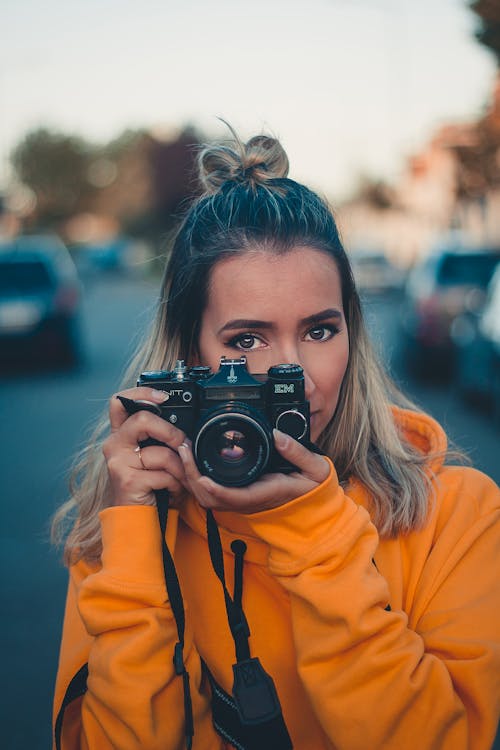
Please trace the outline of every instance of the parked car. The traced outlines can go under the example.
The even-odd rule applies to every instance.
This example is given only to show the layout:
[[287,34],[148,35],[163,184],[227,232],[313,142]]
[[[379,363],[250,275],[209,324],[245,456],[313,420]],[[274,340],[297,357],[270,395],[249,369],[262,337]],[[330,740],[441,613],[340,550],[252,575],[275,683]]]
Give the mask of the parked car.
[[82,274],[119,273],[130,271],[136,261],[137,251],[137,243],[129,237],[122,235],[118,235],[110,239],[99,242],[95,242],[83,244],[78,248],[77,257],[77,264],[79,269]]
[[3,365],[26,356],[35,363],[49,363],[73,364],[77,362],[81,353],[79,321],[81,298],[81,288],[76,268],[66,247],[56,236],[20,236],[12,240],[0,242],[0,354]]
[[359,293],[378,294],[391,293],[399,291],[403,288],[405,276],[403,270],[396,267],[383,253],[373,252],[358,251],[352,253],[350,257],[354,277]]
[[452,375],[455,364],[455,345],[452,333],[452,324],[462,313],[478,311],[484,303],[486,290],[500,258],[500,248],[467,249],[463,248],[445,248],[431,255],[411,271],[407,284],[401,318],[402,348],[405,364],[415,375]]
[[479,400],[492,409],[494,415],[500,423],[500,264],[494,274],[489,285],[486,301],[481,311],[476,315],[469,313],[459,316],[452,325],[452,333],[456,348],[457,373],[456,374],[457,386],[461,395],[468,400]]

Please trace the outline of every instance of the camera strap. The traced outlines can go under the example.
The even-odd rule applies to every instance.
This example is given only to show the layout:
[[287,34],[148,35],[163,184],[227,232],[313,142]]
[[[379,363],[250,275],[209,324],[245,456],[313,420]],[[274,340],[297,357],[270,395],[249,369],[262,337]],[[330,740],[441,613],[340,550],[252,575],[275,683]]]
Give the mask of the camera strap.
[[242,607],[243,581],[243,559],[247,545],[240,539],[234,540],[231,545],[235,558],[234,587],[233,598],[229,594],[225,580],[223,553],[219,529],[212,512],[208,510],[206,514],[208,545],[213,568],[222,585],[229,626],[235,644],[236,662],[233,666],[233,693],[230,697],[216,682],[205,664],[203,664],[211,685],[213,699],[212,703],[214,726],[228,741],[240,750],[292,750],[293,746],[284,720],[278,695],[272,678],[264,669],[258,657],[251,657],[249,643],[250,630]]
[[[162,540],[162,556],[164,573],[168,597],[172,608],[177,629],[178,641],[175,645],[173,659],[176,675],[183,677],[184,710],[185,720],[185,740],[187,750],[191,750],[194,736],[194,724],[189,679],[189,675],[185,667],[183,654],[185,625],[185,613],[180,586],[173,559],[166,541],[166,529],[169,505],[169,495],[168,490],[160,490],[155,493]],[[56,750],[60,750],[64,714],[67,707],[71,702],[84,695],[87,689],[88,669],[88,663],[85,663],[74,676],[67,687],[62,704],[57,716],[54,728],[54,741]]]
[[[235,644],[236,662],[233,666],[233,696],[228,695],[217,683],[203,661],[202,665],[211,685],[213,722],[216,730],[238,750],[294,750],[283,716],[280,703],[272,678],[264,670],[258,658],[251,657],[248,640],[250,632],[242,606],[243,582],[243,559],[246,548],[244,541],[236,539],[232,542],[231,548],[235,556],[235,584],[232,598],[229,593],[225,581],[222,546],[218,527],[210,509],[207,513],[207,526],[208,544],[213,568],[222,585],[230,630]],[[194,725],[189,675],[184,663],[184,652],[185,613],[180,585],[172,556],[166,542],[166,532],[169,504],[169,494],[167,490],[156,491],[157,508],[162,541],[162,559],[167,592],[177,628],[178,641],[175,645],[173,660],[176,674],[183,677],[183,684],[186,749],[191,750],[194,736]],[[55,723],[54,736],[56,750],[60,750],[64,711],[71,702],[84,695],[87,689],[88,665],[84,664],[69,684]]]
[[162,554],[164,573],[168,597],[171,605],[178,633],[178,641],[175,645],[173,659],[176,675],[183,677],[184,711],[185,719],[185,737],[187,750],[191,750],[194,733],[194,723],[190,687],[189,674],[185,667],[183,650],[184,646],[185,614],[181,590],[174,562],[166,541],[166,529],[169,505],[169,492],[164,489],[155,492],[162,542]]

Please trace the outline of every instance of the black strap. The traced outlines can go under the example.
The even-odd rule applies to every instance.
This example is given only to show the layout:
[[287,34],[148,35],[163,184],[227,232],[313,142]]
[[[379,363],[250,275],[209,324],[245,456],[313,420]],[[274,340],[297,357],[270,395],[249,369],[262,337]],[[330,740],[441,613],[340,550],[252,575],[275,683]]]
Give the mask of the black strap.
[[165,538],[169,504],[169,494],[167,490],[160,490],[155,493],[157,502],[157,507],[161,533],[163,566],[168,596],[175,619],[178,635],[178,641],[175,645],[173,660],[176,674],[183,677],[184,710],[185,724],[185,737],[187,750],[191,750],[194,733],[194,725],[190,687],[189,674],[185,666],[183,653],[185,625],[185,614],[181,590],[174,562]]
[[235,575],[236,593],[235,600],[239,597],[239,604],[231,598],[225,583],[225,578],[222,545],[218,528],[211,510],[208,510],[206,514],[208,544],[213,568],[222,585],[229,625],[235,643],[236,657],[237,661],[242,661],[250,657],[248,640],[250,633],[247,621],[241,606],[242,588],[242,575],[243,555],[246,550],[246,545],[240,540],[236,540],[240,546],[236,548],[237,574]]
[[243,724],[238,707],[233,697],[226,692],[216,681],[206,664],[202,662],[203,669],[208,678],[212,695],[212,719],[214,727],[218,734],[238,750],[292,750],[292,744],[281,714],[265,723],[260,722],[253,725]]
[[233,666],[233,693],[230,704],[226,700],[227,694],[215,684],[207,668],[212,688],[212,708],[214,728],[237,748],[244,750],[292,750],[292,743],[282,713],[280,702],[273,680],[263,668],[259,659],[250,656],[249,639],[250,633],[242,605],[243,583],[243,558],[247,545],[241,540],[234,540],[231,547],[235,557],[235,581],[233,599],[229,594],[225,580],[223,553],[219,529],[211,511],[206,512],[208,545],[213,568],[222,585],[230,629],[235,644],[236,662]]
[[[170,601],[176,624],[179,642],[183,648],[184,642],[185,620],[185,614],[180,586],[171,554],[165,539],[169,505],[169,498],[168,491],[164,490],[156,491],[157,509],[161,531],[162,549],[162,554],[164,573],[168,596]],[[178,672],[176,667],[176,673],[180,674],[183,671]]]
[[[158,516],[161,530],[163,566],[168,596],[175,619],[179,641],[175,644],[173,659],[176,674],[183,677],[184,712],[185,720],[185,738],[187,750],[191,750],[194,733],[194,725],[190,687],[189,674],[185,667],[183,654],[185,623],[185,614],[180,586],[173,560],[165,538],[169,504],[169,495],[167,489],[156,492]],[[60,709],[55,722],[54,733],[56,750],[61,750],[61,738],[64,713],[68,704],[85,693],[87,689],[88,669],[88,664],[84,664],[71,680],[68,686]]]
[[84,694],[87,689],[88,669],[88,665],[86,662],[73,677],[68,686],[60,709],[57,716],[54,730],[56,750],[60,750],[61,746],[61,738],[64,713],[67,706],[73,701]]
[[247,547],[244,541],[239,539],[234,539],[231,544],[231,549],[235,557],[234,582],[233,600],[234,606],[242,610],[243,580],[243,565],[244,557]]

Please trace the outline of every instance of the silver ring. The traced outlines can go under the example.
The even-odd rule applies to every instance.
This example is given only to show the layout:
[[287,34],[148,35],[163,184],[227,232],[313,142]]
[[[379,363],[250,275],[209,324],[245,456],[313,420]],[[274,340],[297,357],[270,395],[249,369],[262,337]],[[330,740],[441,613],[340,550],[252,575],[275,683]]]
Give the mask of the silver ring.
[[146,469],[146,468],[143,462],[141,450],[141,446],[138,445],[134,450],[135,453],[137,453],[139,459],[142,467],[142,469]]

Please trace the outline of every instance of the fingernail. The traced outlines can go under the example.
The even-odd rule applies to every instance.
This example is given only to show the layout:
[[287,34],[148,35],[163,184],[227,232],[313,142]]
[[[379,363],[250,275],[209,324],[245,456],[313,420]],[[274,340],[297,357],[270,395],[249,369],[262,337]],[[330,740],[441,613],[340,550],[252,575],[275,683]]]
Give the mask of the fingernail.
[[290,439],[288,435],[275,428],[274,427],[273,433],[275,444],[278,449],[285,449],[289,446]]
[[164,391],[157,390],[155,389],[151,389],[151,395],[154,400],[160,403],[161,403],[168,399],[169,398],[169,394]]
[[183,443],[181,443],[178,448],[178,453],[180,457],[184,464],[186,462],[188,455],[188,450],[187,446]]

